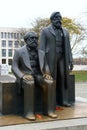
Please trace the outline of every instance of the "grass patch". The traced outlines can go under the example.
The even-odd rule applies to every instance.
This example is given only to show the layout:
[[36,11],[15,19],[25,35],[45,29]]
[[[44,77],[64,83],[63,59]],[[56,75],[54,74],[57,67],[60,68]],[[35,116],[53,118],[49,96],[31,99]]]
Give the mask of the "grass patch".
[[75,81],[78,82],[87,82],[87,71],[74,71],[71,73],[75,75]]

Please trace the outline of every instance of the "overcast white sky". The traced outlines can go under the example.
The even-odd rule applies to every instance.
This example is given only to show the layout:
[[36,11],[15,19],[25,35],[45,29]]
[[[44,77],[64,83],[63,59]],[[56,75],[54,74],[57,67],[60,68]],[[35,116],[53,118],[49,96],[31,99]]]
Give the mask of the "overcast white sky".
[[[80,19],[80,17],[82,18],[84,14],[84,12],[87,12],[87,0],[0,0],[0,27],[27,27],[29,28],[31,23],[37,18],[40,17],[47,17],[49,18],[52,12],[56,11],[60,11],[62,15],[62,16],[66,16],[72,18],[76,18]],[[85,19],[86,21],[87,19],[87,18]]]

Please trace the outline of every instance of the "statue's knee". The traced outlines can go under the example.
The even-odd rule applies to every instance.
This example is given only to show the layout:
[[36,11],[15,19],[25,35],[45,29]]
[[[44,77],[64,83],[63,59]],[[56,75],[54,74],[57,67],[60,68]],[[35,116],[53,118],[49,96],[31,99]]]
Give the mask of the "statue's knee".
[[23,82],[23,85],[21,86],[25,87],[29,87],[34,86],[35,82],[34,84],[34,80],[30,80],[32,81]]
[[50,85],[54,83],[54,81],[52,80],[44,80],[45,83]]

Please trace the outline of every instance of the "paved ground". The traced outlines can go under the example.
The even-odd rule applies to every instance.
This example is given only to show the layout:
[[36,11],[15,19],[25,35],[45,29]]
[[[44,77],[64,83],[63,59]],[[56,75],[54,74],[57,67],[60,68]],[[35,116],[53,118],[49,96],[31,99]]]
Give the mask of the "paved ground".
[[76,97],[80,97],[85,98],[87,99],[87,82],[77,82],[79,83],[75,83],[75,91]]

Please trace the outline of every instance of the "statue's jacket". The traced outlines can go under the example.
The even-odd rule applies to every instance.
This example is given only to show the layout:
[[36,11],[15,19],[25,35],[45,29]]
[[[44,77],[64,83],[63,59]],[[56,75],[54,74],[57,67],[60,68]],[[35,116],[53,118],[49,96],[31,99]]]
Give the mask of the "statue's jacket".
[[17,78],[18,85],[19,83],[20,85],[18,92],[19,91],[20,93],[20,89],[22,85],[22,79],[25,74],[32,74],[33,72],[32,68],[31,68],[29,55],[26,45],[24,45],[24,46],[17,49],[15,51],[12,63],[12,71]]
[[[45,69],[47,64],[49,69],[48,70],[49,72],[47,73],[50,73],[54,79],[54,74],[55,76],[54,72],[56,59],[55,60],[56,54],[56,36],[53,28],[51,24],[50,25],[42,29],[40,37],[40,44],[39,49],[40,65],[42,70],[44,70],[44,67]],[[64,51],[65,67],[65,71],[67,71],[68,73],[69,69],[69,64],[73,62],[72,56],[70,43],[68,30],[64,28],[62,28],[63,33],[63,37]]]

